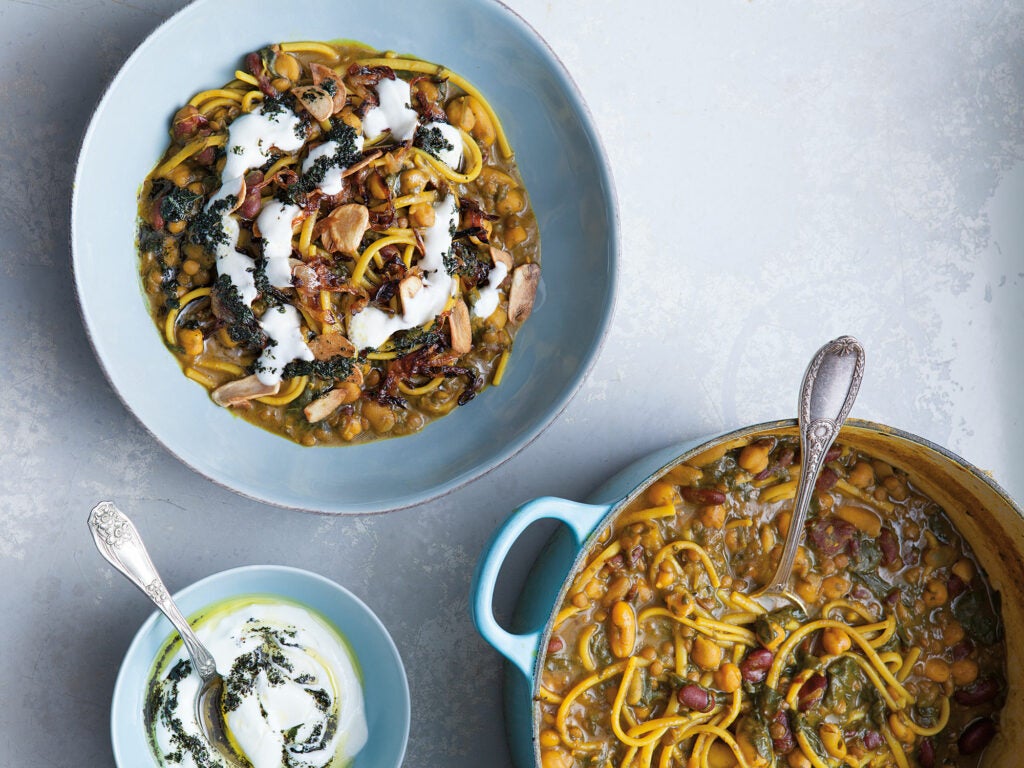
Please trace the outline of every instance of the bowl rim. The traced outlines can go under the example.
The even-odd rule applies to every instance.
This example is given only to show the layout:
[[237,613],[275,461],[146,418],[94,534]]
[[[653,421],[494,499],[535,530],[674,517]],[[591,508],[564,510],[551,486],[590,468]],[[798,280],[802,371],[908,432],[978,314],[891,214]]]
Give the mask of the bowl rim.
[[[172,600],[178,602],[231,577],[247,578],[251,575],[276,574],[318,583],[344,596],[364,615],[383,638],[385,650],[393,662],[401,684],[398,694],[402,708],[397,713],[401,727],[401,743],[395,768],[403,765],[411,723],[411,701],[407,674],[400,653],[388,629],[372,609],[360,598],[344,586],[320,574],[298,567],[274,564],[249,564],[235,567],[209,574],[173,593]],[[109,730],[115,766],[127,768],[128,764],[120,753],[122,739],[119,735],[121,726],[116,715],[123,706],[120,701],[127,696],[133,675],[128,668],[128,659],[141,653],[140,647],[164,615],[155,609],[138,628],[121,661],[111,697]],[[349,642],[342,630],[332,618],[326,617],[331,626]],[[303,604],[301,599],[278,594],[279,597]],[[357,661],[365,679],[365,674],[358,656],[352,651]],[[274,596],[273,592],[260,591],[259,593]],[[158,768],[158,763],[153,759],[153,768]],[[250,594],[242,590],[239,595]],[[187,615],[197,611],[189,611]]]
[[[490,459],[475,465],[442,483],[428,485],[416,492],[406,492],[385,502],[367,501],[349,505],[333,502],[309,502],[318,506],[301,506],[277,497],[272,490],[237,487],[186,458],[173,448],[143,419],[114,382],[108,362],[102,355],[88,318],[76,244],[79,238],[78,214],[84,158],[90,146],[102,112],[125,73],[163,30],[201,6],[216,5],[216,0],[191,0],[186,5],[158,24],[137,44],[106,83],[95,103],[79,144],[69,205],[69,248],[71,255],[71,268],[78,313],[95,358],[109,386],[123,406],[160,446],[192,471],[217,485],[250,500],[290,510],[321,515],[374,515],[405,509],[444,497],[499,467],[532,444],[558,419],[579,392],[594,367],[604,347],[616,309],[620,271],[621,219],[618,195],[610,159],[588,103],[576,81],[554,49],[532,24],[501,0],[488,0],[489,4],[505,14],[511,23],[519,26],[539,44],[537,50],[545,59],[551,70],[565,86],[565,92],[578,116],[581,129],[593,148],[596,160],[595,171],[602,183],[603,201],[607,214],[607,299],[595,328],[593,340],[582,356],[580,365],[563,390],[533,427],[517,438],[506,442]],[[322,450],[358,449],[360,446],[318,446]]]

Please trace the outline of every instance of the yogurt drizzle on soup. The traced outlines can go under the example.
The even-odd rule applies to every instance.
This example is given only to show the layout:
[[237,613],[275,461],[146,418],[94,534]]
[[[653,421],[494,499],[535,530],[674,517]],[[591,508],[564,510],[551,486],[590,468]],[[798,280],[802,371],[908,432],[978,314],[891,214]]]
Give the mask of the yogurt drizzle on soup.
[[[225,682],[222,707],[229,737],[254,768],[338,768],[347,764],[366,743],[367,730],[362,691],[354,657],[339,633],[318,615],[299,605],[268,597],[248,597],[218,605],[195,626],[196,633],[212,653]],[[219,768],[226,765],[202,734],[195,717],[195,697],[201,683],[179,639],[175,636],[158,659],[147,698],[146,719],[150,742],[161,765],[194,768]]]

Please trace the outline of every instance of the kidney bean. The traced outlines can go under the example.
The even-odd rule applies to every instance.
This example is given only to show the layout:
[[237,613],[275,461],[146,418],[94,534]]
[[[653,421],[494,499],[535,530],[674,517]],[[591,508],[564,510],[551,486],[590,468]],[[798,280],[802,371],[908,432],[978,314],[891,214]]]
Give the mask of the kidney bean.
[[900,553],[899,542],[893,531],[888,528],[882,528],[878,540],[879,547],[882,553],[881,564],[886,567],[890,566],[898,560]]
[[866,730],[863,736],[862,740],[865,747],[870,750],[874,750],[880,748],[884,742],[883,738],[879,732],[872,730]]
[[853,587],[851,591],[851,596],[862,601],[866,601],[872,597],[871,592],[861,584],[857,582]]
[[841,456],[842,450],[839,446],[833,445],[827,452],[825,458],[826,463],[834,461]]
[[715,705],[715,697],[710,691],[697,684],[690,683],[683,686],[678,692],[677,697],[680,703],[688,707],[693,710],[704,713],[711,711]]
[[207,147],[194,156],[195,162],[204,166],[212,166],[216,158],[215,147]]
[[935,764],[935,751],[931,739],[925,739],[921,744],[918,753],[918,761],[920,768],[934,768]]
[[964,755],[976,754],[982,751],[994,737],[997,731],[995,723],[989,718],[981,718],[973,721],[966,726],[958,741],[959,752]]
[[621,569],[624,565],[625,561],[623,556],[621,554],[617,554],[606,560],[607,564],[611,569],[616,570]]
[[706,506],[712,506],[725,503],[726,499],[725,493],[716,489],[706,488],[697,488],[688,486],[679,489],[683,499],[689,502]]
[[767,649],[759,648],[751,651],[743,660],[740,665],[741,674],[744,680],[751,683],[758,683],[763,682],[774,660],[774,654]]
[[827,517],[816,520],[809,531],[809,537],[820,554],[829,557],[833,557],[846,549],[855,535],[856,529],[851,523],[836,517]]
[[967,686],[956,690],[953,697],[959,705],[971,707],[986,703],[994,699],[999,693],[1001,686],[997,679],[990,677],[984,677]]
[[837,473],[830,468],[826,467],[821,473],[816,481],[815,488],[818,492],[826,491],[835,486],[839,478]]
[[893,608],[900,600],[902,595],[901,590],[897,588],[892,590],[885,596],[884,601],[888,607]]
[[971,640],[966,638],[959,642],[952,647],[951,652],[953,661],[958,661],[969,657],[974,650],[975,646]]
[[769,727],[769,732],[773,741],[773,747],[776,754],[787,754],[793,750],[796,746],[786,713],[780,710],[774,717]]
[[947,592],[950,600],[954,599],[963,593],[967,589],[967,585],[959,576],[953,575],[947,580]]
[[564,641],[560,637],[554,636],[549,639],[547,651],[550,655],[561,651],[564,647]]
[[798,696],[798,708],[800,712],[805,712],[818,705],[823,698],[828,684],[827,678],[819,673],[814,673],[803,685],[800,689]]
[[783,468],[791,466],[794,462],[796,453],[794,449],[790,448],[785,448],[780,453],[777,462],[779,467]]
[[644,547],[641,545],[637,545],[630,551],[629,555],[630,563],[634,566],[639,563],[644,554]]

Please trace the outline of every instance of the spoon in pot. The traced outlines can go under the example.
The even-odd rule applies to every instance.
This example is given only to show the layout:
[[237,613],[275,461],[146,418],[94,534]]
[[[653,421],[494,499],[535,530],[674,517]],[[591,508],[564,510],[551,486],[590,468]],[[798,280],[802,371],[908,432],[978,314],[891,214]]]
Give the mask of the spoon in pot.
[[806,611],[806,605],[788,586],[812,494],[830,448],[849,414],[857,395],[863,378],[865,355],[862,345],[852,336],[842,336],[828,343],[818,350],[805,372],[799,395],[798,417],[801,451],[800,473],[795,501],[782,555],[774,575],[766,585],[750,595],[770,611],[777,607],[780,599],[795,603]]
[[195,668],[202,680],[202,685],[196,696],[195,705],[196,720],[206,738],[228,765],[243,768],[250,766],[249,761],[234,750],[227,736],[221,705],[224,682],[217,670],[213,656],[197,637],[188,622],[172,599],[152,562],[137,530],[129,518],[111,502],[104,501],[95,506],[89,514],[88,525],[96,545],[103,557],[140,589],[170,621],[179,634]]

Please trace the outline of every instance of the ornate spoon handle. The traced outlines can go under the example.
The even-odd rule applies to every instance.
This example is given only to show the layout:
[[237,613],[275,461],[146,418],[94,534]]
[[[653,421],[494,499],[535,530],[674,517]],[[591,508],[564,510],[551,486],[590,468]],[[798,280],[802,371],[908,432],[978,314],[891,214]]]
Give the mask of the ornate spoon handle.
[[196,669],[204,681],[217,673],[215,659],[197,637],[171,597],[151,560],[136,528],[126,515],[111,502],[104,501],[95,506],[90,512],[88,524],[100,553],[148,597],[172,623],[181,636]]
[[809,503],[828,451],[849,414],[863,379],[865,355],[862,345],[852,336],[842,336],[820,348],[806,370],[800,391],[799,410],[799,424],[801,447],[801,470],[793,513],[780,562],[772,579],[758,594],[788,594],[790,576],[802,534]]

